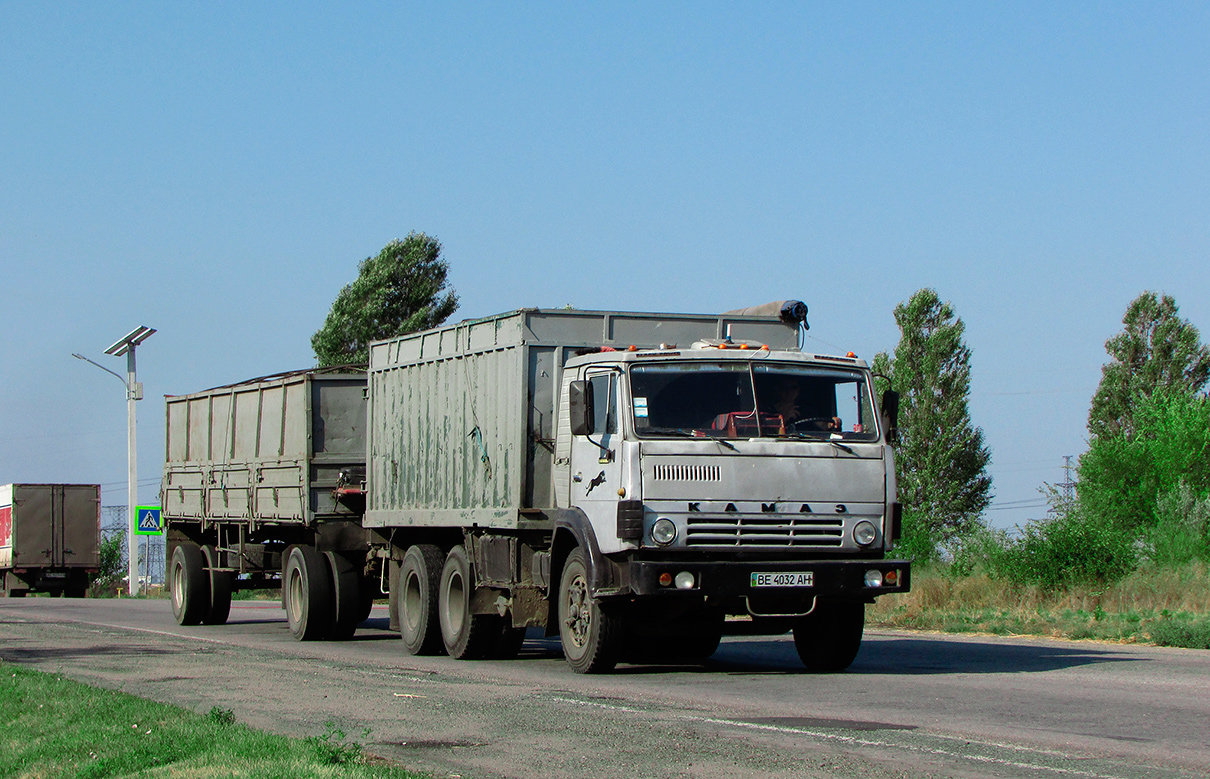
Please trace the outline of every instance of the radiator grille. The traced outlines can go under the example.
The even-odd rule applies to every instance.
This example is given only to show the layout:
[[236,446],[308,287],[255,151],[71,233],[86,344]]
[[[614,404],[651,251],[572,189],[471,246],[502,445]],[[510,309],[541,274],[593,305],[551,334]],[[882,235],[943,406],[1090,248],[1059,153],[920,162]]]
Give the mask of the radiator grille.
[[721,481],[720,467],[713,465],[676,465],[658,464],[653,466],[653,478],[657,481],[685,481],[716,482]]
[[844,518],[805,514],[801,516],[741,514],[689,514],[687,521],[686,545],[692,547],[760,547],[764,548],[791,547],[839,547],[843,544]]

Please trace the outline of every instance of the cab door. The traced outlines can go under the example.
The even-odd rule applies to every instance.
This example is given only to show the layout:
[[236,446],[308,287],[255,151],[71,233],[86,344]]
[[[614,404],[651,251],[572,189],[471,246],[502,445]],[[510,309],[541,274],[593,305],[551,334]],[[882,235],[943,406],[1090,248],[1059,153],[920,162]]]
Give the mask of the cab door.
[[571,503],[585,512],[593,526],[599,544],[604,552],[617,547],[617,512],[618,490],[622,487],[620,400],[619,396],[620,372],[615,369],[590,369],[585,377],[592,390],[591,425],[592,431],[586,435],[574,435],[572,440],[571,463]]

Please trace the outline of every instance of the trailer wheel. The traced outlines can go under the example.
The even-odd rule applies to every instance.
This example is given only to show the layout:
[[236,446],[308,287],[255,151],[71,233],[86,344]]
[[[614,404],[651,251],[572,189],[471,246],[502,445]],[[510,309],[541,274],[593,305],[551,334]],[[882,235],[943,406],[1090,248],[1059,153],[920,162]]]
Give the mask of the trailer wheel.
[[177,546],[172,556],[169,573],[169,580],[173,612],[178,624],[185,626],[201,624],[209,608],[209,589],[202,550],[196,544],[186,543]]
[[800,658],[808,670],[828,673],[844,671],[853,662],[860,648],[864,624],[864,604],[860,602],[818,600],[815,609],[809,614],[797,620],[793,629],[795,645]]
[[558,610],[560,636],[565,658],[576,673],[603,673],[612,670],[619,660],[624,632],[622,620],[603,611],[599,601],[591,596],[589,590],[589,567],[584,550],[578,547],[566,559],[560,580]]
[[427,544],[412,545],[406,552],[398,573],[397,619],[405,649],[410,655],[434,655],[444,652],[438,604],[444,560],[444,555],[438,546]]
[[358,624],[366,621],[370,617],[378,591],[378,584],[372,579],[362,578],[360,582],[360,602],[358,612]]
[[472,615],[470,606],[473,589],[473,582],[468,556],[463,546],[457,545],[448,553],[441,575],[438,593],[438,607],[441,636],[447,653],[456,659],[481,659],[488,655],[499,635],[499,617],[495,615]]
[[327,638],[335,640],[344,640],[353,636],[359,623],[363,620],[362,612],[363,608],[361,593],[361,577],[358,568],[344,555],[329,551],[323,553],[332,576],[334,610],[333,622]]
[[333,623],[334,605],[331,576],[325,558],[313,547],[300,545],[291,548],[285,570],[283,594],[290,632],[299,641],[318,640],[324,638]]
[[209,604],[205,614],[202,619],[203,624],[216,625],[226,624],[230,612],[232,592],[234,584],[234,572],[217,570],[219,562],[219,556],[214,546],[207,545],[202,547],[205,567],[208,573],[209,585]]

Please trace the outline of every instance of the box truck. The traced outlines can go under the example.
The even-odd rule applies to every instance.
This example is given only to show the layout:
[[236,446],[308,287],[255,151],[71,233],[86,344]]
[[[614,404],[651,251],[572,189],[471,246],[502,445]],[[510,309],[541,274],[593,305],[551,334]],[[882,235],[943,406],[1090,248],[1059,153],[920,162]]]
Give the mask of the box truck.
[[[367,613],[368,598],[388,592],[392,620],[410,654],[444,653],[463,659],[515,656],[529,627],[560,637],[567,661],[576,672],[605,672],[624,660],[698,660],[712,654],[724,633],[792,634],[805,665],[826,672],[848,667],[860,647],[867,602],[910,587],[910,564],[889,555],[899,530],[893,448],[897,395],[875,398],[869,366],[856,356],[804,352],[805,305],[786,301],[720,315],[525,309],[373,343],[365,373],[308,371],[169,400],[168,449],[163,501],[171,551],[169,578],[177,620],[223,622],[233,587],[280,586],[290,630],[299,639],[348,637]],[[339,400],[323,398],[325,385],[343,382]]]
[[6,597],[21,597],[31,592],[44,592],[71,597],[84,597],[92,578],[99,572],[100,486],[95,484],[0,484],[0,591]]

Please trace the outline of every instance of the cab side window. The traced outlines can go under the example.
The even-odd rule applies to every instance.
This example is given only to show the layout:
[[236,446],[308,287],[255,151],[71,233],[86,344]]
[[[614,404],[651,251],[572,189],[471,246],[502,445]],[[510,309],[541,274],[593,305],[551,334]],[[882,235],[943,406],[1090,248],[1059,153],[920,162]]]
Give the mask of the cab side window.
[[590,375],[589,380],[592,385],[594,405],[593,412],[594,419],[593,430],[605,434],[617,434],[617,409],[616,392],[617,382],[615,373]]

